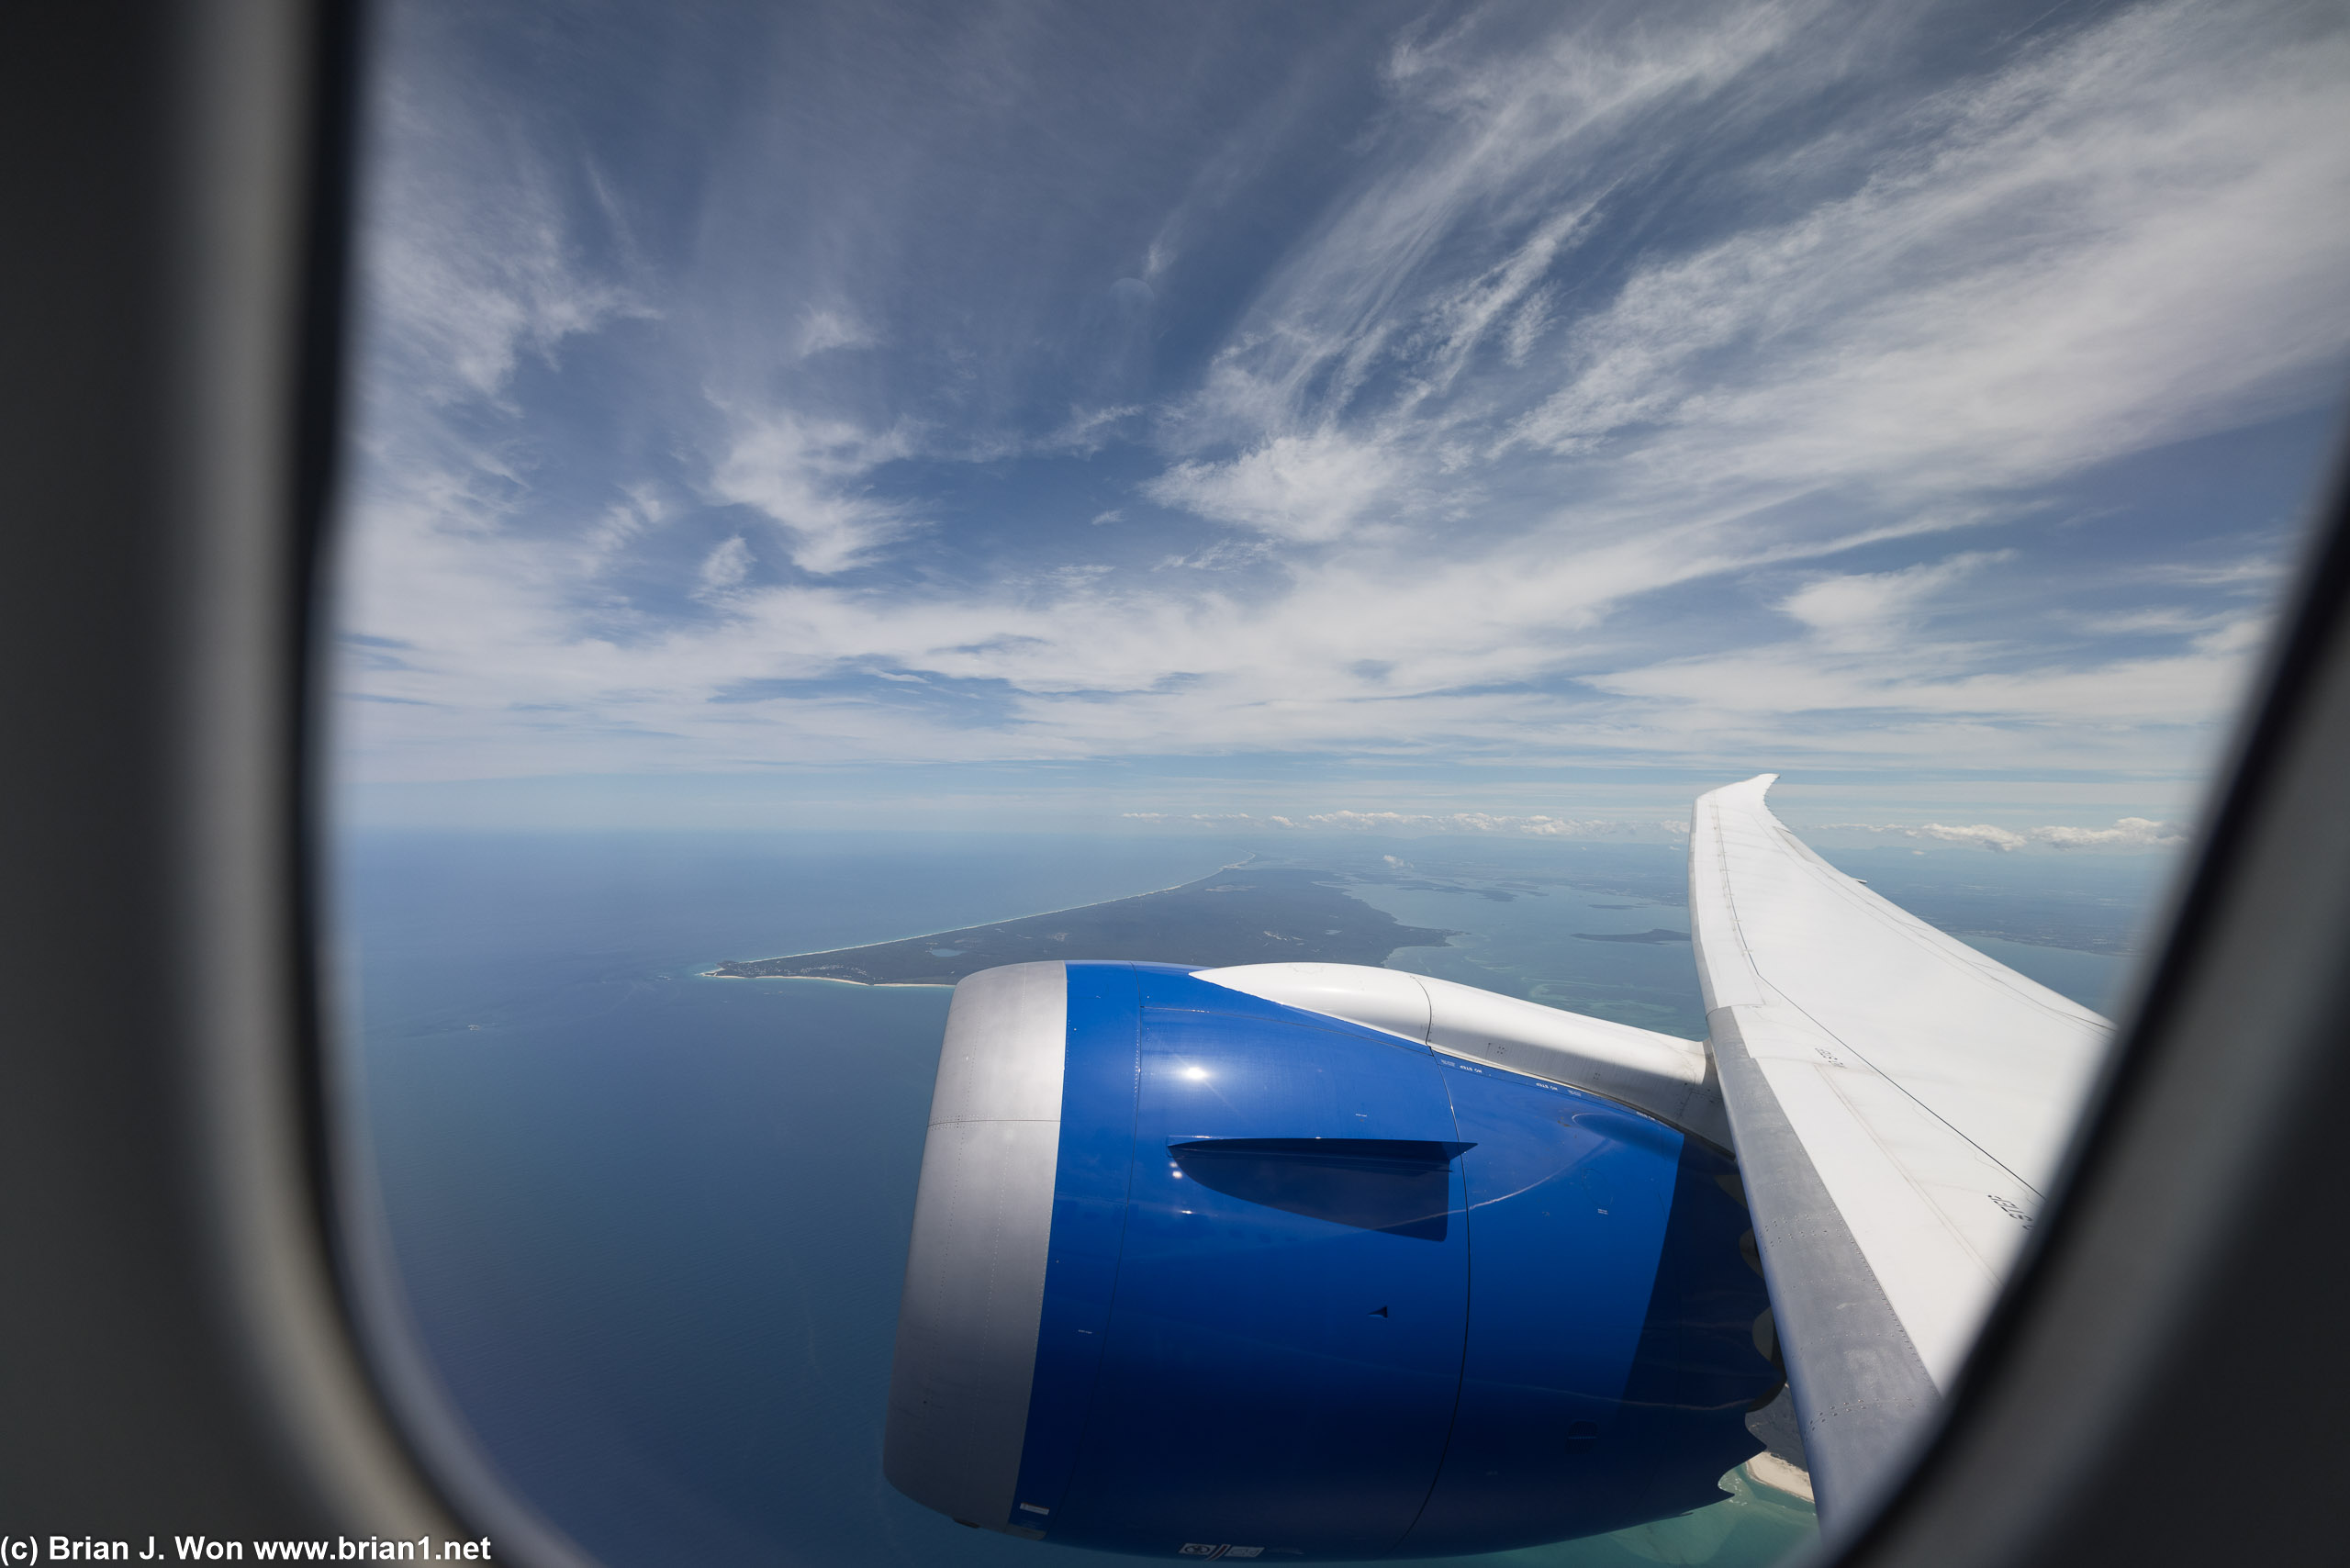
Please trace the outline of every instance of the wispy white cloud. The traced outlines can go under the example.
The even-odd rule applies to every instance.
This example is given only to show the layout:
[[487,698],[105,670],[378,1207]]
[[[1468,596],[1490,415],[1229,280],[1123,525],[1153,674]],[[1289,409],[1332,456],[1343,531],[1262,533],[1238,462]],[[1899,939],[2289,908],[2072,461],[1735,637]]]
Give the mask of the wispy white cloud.
[[1314,435],[1278,435],[1226,463],[1180,463],[1144,485],[1144,493],[1162,504],[1187,509],[1212,520],[1231,522],[1299,544],[1326,543],[1341,538],[1382,507],[1396,505],[1397,465],[1375,445],[1332,433]]
[[1310,814],[1302,820],[1310,825],[1360,831],[1408,831],[1511,835],[1544,838],[1624,837],[1651,824],[1615,819],[1563,819],[1545,815],[1512,816],[1476,812],[1434,813],[1365,812],[1345,810]]
[[2023,848],[2030,842],[2024,835],[1992,824],[1951,825],[1934,823],[1894,825],[1841,823],[1825,824],[1830,830],[1859,831],[1984,848],[1998,852],[2010,852]]
[[1549,322],[1551,302],[1539,287],[1570,243],[1591,226],[1595,199],[1551,215],[1503,260],[1457,289],[1438,295],[1427,308],[1428,331],[1434,342],[1425,355],[1422,373],[1430,392],[1449,391],[1475,351],[1498,330],[1506,335],[1506,362],[1522,365]]
[[1934,597],[1986,565],[2013,559],[2009,552],[1965,554],[1887,573],[1835,575],[1816,577],[1778,603],[1779,610],[1806,625],[1821,644],[1837,648],[1875,650],[1913,629],[1919,610]]
[[1990,824],[1952,825],[1931,823],[1910,824],[1828,823],[1824,827],[1832,831],[1856,831],[1977,847],[2005,854],[2036,845],[2056,849],[2169,849],[2182,846],[2189,840],[2186,824],[2136,817],[2122,817],[2108,829],[2059,825],[2040,826],[2020,832]]
[[1686,829],[1685,825],[1632,817],[1568,819],[1541,814],[1512,815],[1478,812],[1423,812],[1341,809],[1328,812],[1285,814],[1238,812],[1192,813],[1129,811],[1118,814],[1125,820],[1163,824],[1192,823],[1291,830],[1332,830],[1360,834],[1449,834],[1556,839],[1628,838]]
[[2121,567],[2121,574],[2132,581],[2189,587],[2214,587],[2263,591],[2274,589],[2285,577],[2288,564],[2275,554],[2263,554],[2213,564],[2191,562],[2132,562]]
[[711,551],[702,563],[699,573],[702,592],[706,595],[718,595],[739,588],[749,575],[752,564],[752,554],[745,539],[738,533]]
[[901,430],[874,434],[843,420],[809,420],[787,411],[743,419],[708,480],[713,498],[756,509],[783,531],[794,566],[817,576],[834,575],[864,563],[880,546],[908,530],[912,521],[903,506],[872,498],[861,485],[877,466],[906,454],[912,445]]
[[1147,410],[1139,405],[1127,404],[1093,408],[1072,408],[1065,423],[1033,443],[1035,451],[1091,455],[1103,449],[1126,428],[1134,424]]
[[[523,355],[552,356],[566,340],[595,331],[615,319],[653,316],[655,308],[630,281],[588,260],[589,230],[607,215],[587,213],[565,199],[556,172],[527,134],[483,100],[476,84],[458,75],[421,74],[379,77],[375,88],[378,140],[394,151],[374,166],[372,202],[397,219],[372,226],[361,259],[368,339],[380,365],[371,381],[396,384],[399,399],[432,405],[503,397]],[[477,156],[485,143],[499,147],[500,157]]]
[[797,344],[797,352],[802,358],[836,350],[873,347],[879,340],[870,327],[854,316],[839,310],[811,308],[803,314]]
[[2090,616],[2084,619],[2084,629],[2099,635],[2147,634],[2159,635],[2201,634],[2222,628],[2236,619],[2223,612],[2199,611],[2175,606],[2159,606]]
[[2033,842],[2059,848],[2111,847],[2165,848],[2179,846],[2188,842],[2187,824],[2125,816],[2109,828],[2095,829],[2063,826],[2049,826],[2033,829],[2031,835]]
[[[1144,227],[1061,319],[1023,254],[901,277],[856,263],[880,200],[789,234],[789,284],[652,270],[594,235],[633,211],[569,198],[565,154],[494,97],[394,96],[371,274],[370,456],[345,578],[348,623],[411,644],[400,666],[352,675],[380,710],[352,731],[372,767],[441,776],[1281,752],[1425,760],[1827,758],[1847,767],[2191,772],[2247,677],[2284,548],[2273,536],[2228,544],[2218,566],[2076,554],[2056,568],[2021,519],[2058,520],[2041,487],[2141,450],[2320,401],[2350,362],[2350,138],[2341,137],[2350,29],[2293,6],[2138,6],[1913,95],[1859,91],[1903,16],[1788,4],[1617,23],[1577,13],[1500,49],[1476,16],[1377,51],[1383,98],[1315,200],[1237,290],[1206,214],[1243,187],[1236,174],[1153,239]],[[642,399],[578,440],[622,478],[588,493],[547,432],[575,409],[517,402],[532,363],[560,370],[590,343],[621,364],[565,396]],[[1224,294],[1181,324],[1212,342],[1181,386],[1136,379],[1167,322],[1214,277]],[[1417,812],[1411,830],[1576,835],[1576,819]],[[1768,122],[1777,140],[1751,164],[1669,162]],[[957,508],[929,506],[911,474],[962,473]],[[1059,366],[1059,379],[1006,389],[1018,354]],[[1833,87],[1863,106],[1847,118],[1806,121]],[[1955,550],[1936,536],[1995,527],[1998,547]],[[1349,812],[1291,812],[1300,829],[1348,827]],[[1642,208],[1645,180],[1703,194]],[[1046,463],[1069,482],[1020,488]]]
[[[2340,150],[2342,39],[2301,39],[2288,12],[2279,27],[2175,4],[2131,10],[1991,79],[1937,94],[1882,133],[1887,149],[1852,195],[1639,271],[1612,307],[1578,325],[1573,379],[1516,426],[1516,439],[1558,451],[1586,451],[1638,424],[1662,428],[1653,443],[1689,474],[1725,479],[1861,479],[1914,495],[2031,481],[2231,420],[2338,361],[2346,330],[2333,274],[2350,237],[2350,157]],[[1834,139],[1785,160],[1786,177],[1818,174],[1808,163],[1846,148]]]

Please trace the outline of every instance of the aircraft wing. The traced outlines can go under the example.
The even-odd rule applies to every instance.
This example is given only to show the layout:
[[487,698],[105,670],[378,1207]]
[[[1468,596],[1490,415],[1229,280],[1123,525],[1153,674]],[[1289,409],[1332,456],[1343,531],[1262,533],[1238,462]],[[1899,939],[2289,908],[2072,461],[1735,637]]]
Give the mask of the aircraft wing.
[[2104,1052],[2107,1021],[1907,913],[1822,860],[1772,815],[1763,801],[1774,774],[1705,794],[1695,806],[1690,859],[1692,925],[1719,1082],[1735,1140],[1776,1327],[1823,1512],[1849,1515],[1892,1475],[1953,1379],[2050,1188]]

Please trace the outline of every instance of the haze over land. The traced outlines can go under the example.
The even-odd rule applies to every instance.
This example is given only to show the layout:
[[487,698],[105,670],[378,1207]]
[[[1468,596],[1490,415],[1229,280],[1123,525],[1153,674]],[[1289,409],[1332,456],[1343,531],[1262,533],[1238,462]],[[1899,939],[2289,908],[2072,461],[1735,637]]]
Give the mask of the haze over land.
[[[1424,838],[1405,843],[1410,860],[1343,840],[1285,857],[1255,857],[1175,887],[1030,915],[942,928],[921,935],[718,964],[699,973],[733,980],[820,979],[871,985],[943,986],[997,964],[1060,959],[1113,959],[1215,966],[1287,961],[1384,964],[1610,1016],[1627,997],[1607,991],[1545,993],[1540,977],[1554,970],[1579,975],[1578,987],[1614,971],[1619,982],[1668,984],[1695,998],[1683,859],[1674,848],[1639,845],[1465,843]],[[1999,862],[1945,847],[1933,852],[1840,851],[1835,860],[1898,904],[2070,993],[2094,1007],[2109,1006],[2110,961],[2138,953],[2137,931],[2169,865],[2145,857]],[[2105,965],[2076,964],[2065,955],[2096,955]],[[1702,1034],[1701,1014],[1674,1021]],[[1506,932],[1507,958],[1497,957],[1494,939]],[[1577,955],[1574,942],[1602,945]]]
[[1403,946],[1441,946],[1453,931],[1408,927],[1331,886],[1329,873],[1300,868],[1225,868],[1190,884],[1134,897],[894,942],[750,962],[728,960],[709,972],[722,978],[814,978],[877,984],[949,985],[973,972],[1007,964],[1054,959],[1123,959],[1209,967],[1265,962],[1323,962],[1379,965]]

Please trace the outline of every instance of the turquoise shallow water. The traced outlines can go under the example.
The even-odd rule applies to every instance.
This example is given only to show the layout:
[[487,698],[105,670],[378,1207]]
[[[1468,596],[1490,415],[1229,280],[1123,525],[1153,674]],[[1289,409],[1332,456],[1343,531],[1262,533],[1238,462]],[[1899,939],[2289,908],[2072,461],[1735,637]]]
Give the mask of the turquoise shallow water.
[[[342,1058],[358,1089],[408,1308],[446,1395],[509,1487],[590,1552],[613,1563],[1040,1564],[1073,1555],[954,1526],[897,1496],[878,1473],[881,1405],[928,1097],[947,991],[700,979],[710,963],[892,938],[1131,893],[1202,876],[1247,848],[1196,841],[815,835],[379,835],[345,843],[338,902],[350,1019]],[[1685,930],[1675,852],[1618,849],[1490,863],[1416,849],[1416,869],[1349,849],[1330,857],[1392,879],[1352,890],[1404,920],[1463,932],[1451,948],[1403,950],[1393,963],[1691,1035],[1703,1031],[1685,943],[1592,943],[1572,935]],[[1565,1565],[1658,1562],[1760,1565],[1809,1536],[1808,1509],[1750,1486],[1714,1508],[1620,1535],[1478,1560]]]

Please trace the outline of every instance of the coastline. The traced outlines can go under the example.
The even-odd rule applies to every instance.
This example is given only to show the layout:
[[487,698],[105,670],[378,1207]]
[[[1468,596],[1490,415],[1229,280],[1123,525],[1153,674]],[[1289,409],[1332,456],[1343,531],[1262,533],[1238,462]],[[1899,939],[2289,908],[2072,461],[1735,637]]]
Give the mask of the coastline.
[[[1179,890],[1224,871],[1242,868],[1259,857],[1254,852],[1239,861],[1225,863],[1186,881],[1135,893],[1118,895],[1116,899],[1096,900],[1085,903],[977,922],[952,930],[970,930],[1093,909],[1102,904]],[[850,945],[850,949],[889,946],[898,942],[912,941],[940,934],[936,930]],[[792,958],[812,957],[824,952],[851,950],[834,947],[740,961],[748,964],[783,962]],[[823,977],[722,976],[706,974],[705,978],[738,979],[827,978]],[[867,984],[861,981],[844,981],[854,984]],[[906,982],[879,982],[884,985]]]
[[785,981],[789,980],[842,984],[874,989],[954,989],[954,982],[901,981],[865,981],[833,976],[728,975],[713,971],[695,971],[696,978],[703,979]]
[[1766,1450],[1746,1462],[1743,1467],[1749,1478],[1765,1488],[1811,1504],[1815,1502],[1813,1487],[1808,1472]]
[[1327,870],[1305,867],[1259,866],[1258,857],[1169,888],[984,925],[931,932],[911,939],[755,960],[728,959],[713,967],[716,973],[746,978],[835,978],[874,984],[954,983],[982,970],[1019,962],[1071,958],[1179,961],[1200,967],[1282,960],[1378,964],[1404,946],[1440,946],[1458,934],[1448,928],[1407,926],[1360,898]]

